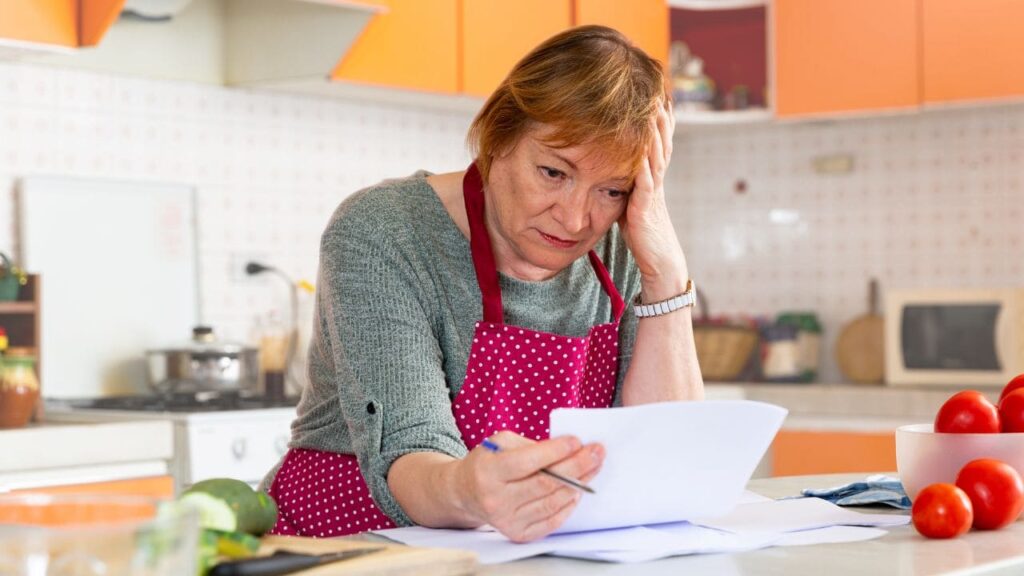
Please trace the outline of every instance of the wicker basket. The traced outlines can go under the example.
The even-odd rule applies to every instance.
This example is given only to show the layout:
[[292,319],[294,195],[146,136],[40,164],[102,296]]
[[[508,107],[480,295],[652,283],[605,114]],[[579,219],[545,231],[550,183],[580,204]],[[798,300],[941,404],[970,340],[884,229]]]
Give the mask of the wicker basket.
[[703,294],[699,294],[700,317],[694,322],[694,338],[700,368],[705,381],[735,381],[743,371],[757,347],[759,340],[758,332],[754,328],[734,325],[713,324],[709,320],[707,301]]

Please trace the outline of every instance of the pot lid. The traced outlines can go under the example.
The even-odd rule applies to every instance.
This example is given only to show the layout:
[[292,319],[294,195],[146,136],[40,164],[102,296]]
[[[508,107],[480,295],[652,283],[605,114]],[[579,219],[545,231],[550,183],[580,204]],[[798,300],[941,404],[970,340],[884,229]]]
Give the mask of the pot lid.
[[239,354],[245,352],[255,352],[257,348],[240,343],[218,340],[211,326],[200,325],[193,328],[192,340],[179,345],[166,348],[147,350],[147,353],[187,353],[195,355],[210,355]]

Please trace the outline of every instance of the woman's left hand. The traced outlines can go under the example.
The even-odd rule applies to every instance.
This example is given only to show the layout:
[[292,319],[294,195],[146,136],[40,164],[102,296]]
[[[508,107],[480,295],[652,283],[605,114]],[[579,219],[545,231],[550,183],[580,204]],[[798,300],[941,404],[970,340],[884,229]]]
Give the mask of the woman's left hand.
[[636,261],[640,272],[645,301],[662,300],[676,295],[684,289],[688,275],[686,261],[667,209],[664,188],[664,180],[671,157],[675,118],[670,108],[670,103],[666,103],[651,121],[654,128],[654,136],[637,177],[625,211],[619,222],[625,240]]

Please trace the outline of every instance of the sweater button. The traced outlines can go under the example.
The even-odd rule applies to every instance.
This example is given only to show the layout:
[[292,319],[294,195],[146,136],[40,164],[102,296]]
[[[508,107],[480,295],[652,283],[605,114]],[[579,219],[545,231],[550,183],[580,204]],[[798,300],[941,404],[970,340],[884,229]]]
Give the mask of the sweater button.
[[372,415],[376,413],[375,405],[371,401],[369,404],[368,402],[366,409],[368,413],[368,414]]

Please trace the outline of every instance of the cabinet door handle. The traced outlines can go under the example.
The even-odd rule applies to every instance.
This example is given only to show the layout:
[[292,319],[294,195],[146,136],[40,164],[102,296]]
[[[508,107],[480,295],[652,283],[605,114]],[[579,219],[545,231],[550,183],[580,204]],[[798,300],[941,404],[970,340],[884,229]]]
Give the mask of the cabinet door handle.
[[233,442],[231,446],[231,450],[236,460],[240,460],[244,458],[246,453],[246,438],[236,438]]

